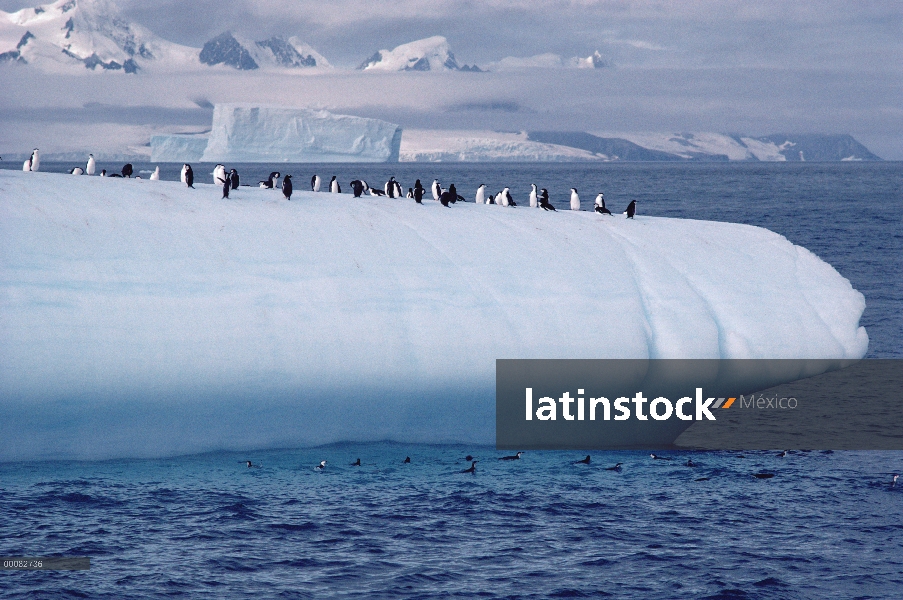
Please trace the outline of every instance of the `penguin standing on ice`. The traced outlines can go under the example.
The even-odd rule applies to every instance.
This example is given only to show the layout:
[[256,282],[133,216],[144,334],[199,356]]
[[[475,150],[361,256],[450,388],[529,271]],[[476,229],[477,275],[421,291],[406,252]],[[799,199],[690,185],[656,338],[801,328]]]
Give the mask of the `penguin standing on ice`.
[[227,177],[220,179],[219,182],[222,187],[222,199],[229,199],[229,194],[231,187],[231,180]]
[[543,188],[540,194],[540,207],[547,211],[556,211],[555,207],[549,203],[549,197],[547,189]]
[[439,180],[435,178],[431,186],[431,189],[434,200],[439,201],[442,191],[443,191],[438,181]]
[[267,180],[263,181],[259,181],[259,187],[267,189],[274,189],[278,184],[278,180],[280,176],[280,172],[271,172]]
[[441,193],[439,199],[440,203],[445,207],[449,207],[449,204],[455,203],[457,200],[457,194],[453,183],[448,190]]
[[394,182],[395,190],[396,197],[401,198],[402,196],[402,189],[401,184],[393,177],[390,179]]
[[282,192],[286,200],[290,200],[292,193],[292,184],[291,180],[292,176],[290,175],[286,175],[283,180],[282,187]]
[[93,154],[89,154],[88,161],[87,159],[86,167],[85,171],[87,175],[94,175],[96,170],[96,162],[93,156]]
[[100,174],[100,177],[106,177],[106,171],[107,170],[103,169]]
[[350,184],[354,198],[360,198],[364,190],[364,183],[360,180],[357,179],[350,182]]
[[186,184],[186,186],[193,189],[193,183],[194,179],[192,167],[188,164],[184,164],[182,169],[181,178],[182,182]]
[[423,195],[425,191],[419,179],[417,179],[413,188],[413,197],[416,203],[422,204]]
[[155,169],[155,171],[151,174],[149,179],[152,180],[159,180],[160,178],[160,169],[158,165]]
[[123,178],[130,178],[133,173],[133,167],[131,163],[126,163],[122,168],[121,173]]
[[390,177],[390,180],[386,182],[384,186],[384,190],[386,194],[389,198],[394,198],[397,196],[396,189],[394,181],[394,177]]
[[84,174],[84,170],[80,167],[74,167],[70,172],[70,174],[75,175],[82,175]]
[[595,202],[595,206],[594,211],[600,214],[607,214],[611,216],[613,214],[606,207],[604,197],[602,193],[597,195]]
[[320,176],[315,174],[311,179],[311,190],[314,192],[319,192],[321,185],[321,180]]
[[537,187],[535,183],[531,184],[531,190],[529,198],[529,206],[532,208],[539,208],[538,199],[538,192]]
[[39,171],[40,161],[39,151],[36,147],[31,155],[30,162],[30,171],[36,172]]
[[580,211],[581,209],[579,196],[576,188],[571,188],[570,209],[574,211]]
[[32,171],[32,160],[30,156],[29,158],[24,161],[23,166],[23,172],[28,172]]
[[333,193],[341,193],[341,189],[336,177],[337,176],[332,176],[332,178],[330,182],[330,192]]
[[503,192],[505,200],[505,206],[513,207],[517,206],[510,193],[509,188],[506,187]]
[[485,196],[485,192],[486,188],[485,184],[481,184],[478,188],[476,192],[475,199],[476,204],[484,204],[486,200]]
[[636,200],[632,200],[629,204],[624,214],[626,214],[627,218],[631,219],[635,217],[636,211]]
[[213,179],[214,184],[221,184],[227,179],[225,167],[221,164],[217,164],[214,169],[212,173]]
[[236,169],[231,169],[229,176],[231,186],[233,190],[238,188],[240,183],[240,179]]
[[406,193],[406,198],[413,199],[414,197],[414,195],[413,188],[409,188],[407,195]]

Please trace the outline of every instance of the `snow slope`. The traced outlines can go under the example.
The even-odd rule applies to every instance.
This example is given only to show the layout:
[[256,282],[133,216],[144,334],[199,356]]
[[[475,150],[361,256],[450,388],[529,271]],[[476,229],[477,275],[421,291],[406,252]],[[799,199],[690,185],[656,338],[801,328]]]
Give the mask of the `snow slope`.
[[[494,435],[495,358],[760,358],[859,358],[865,354],[869,338],[859,323],[865,299],[829,265],[771,231],[744,225],[639,216],[634,220],[582,212],[511,209],[468,203],[445,208],[439,204],[298,191],[287,203],[278,191],[242,187],[223,201],[218,186],[198,183],[193,191],[175,182],[0,171],[0,411],[0,460],[61,456],[81,458],[161,455],[221,448],[284,447],[344,440],[461,441],[490,443]],[[298,173],[296,189],[303,189],[306,174]]]
[[508,133],[488,131],[463,131],[417,130],[405,129],[400,148],[400,161],[405,162],[562,162],[600,160],[600,156],[584,150],[560,145],[535,142],[529,140],[526,133]]

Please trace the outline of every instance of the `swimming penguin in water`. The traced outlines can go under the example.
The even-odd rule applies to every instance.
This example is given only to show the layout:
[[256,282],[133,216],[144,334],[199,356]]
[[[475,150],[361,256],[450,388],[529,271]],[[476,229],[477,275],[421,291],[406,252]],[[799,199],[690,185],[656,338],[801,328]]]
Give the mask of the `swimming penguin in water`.
[[323,461],[320,461],[319,465],[315,467],[315,470],[321,470],[325,469],[327,462],[326,460],[321,460]]
[[587,464],[587,465],[591,463],[591,456],[587,455],[584,459],[576,461],[575,462],[574,464]]
[[438,181],[439,180],[435,178],[431,186],[431,189],[434,200],[439,201],[442,191],[443,191]]
[[237,170],[233,168],[230,170],[229,177],[232,189],[234,190],[239,188],[240,183],[240,179]]
[[333,176],[330,183],[330,192],[333,193],[341,193],[341,189],[338,181],[337,180],[336,176]]
[[282,187],[282,191],[283,195],[286,200],[290,200],[292,193],[292,188],[291,175],[286,175],[283,179]]
[[613,214],[606,208],[603,193],[597,195],[595,202],[595,206],[594,211],[600,214],[607,214],[611,216]]
[[762,473],[757,473],[753,474],[754,477],[758,479],[769,479],[775,477],[774,473],[760,472]]
[[364,183],[360,180],[352,180],[350,184],[354,197],[357,198],[361,197],[362,193],[363,193],[365,188]]
[[581,209],[580,203],[580,199],[576,188],[571,188],[570,205],[570,209],[574,211],[580,211]]
[[539,208],[538,197],[538,189],[535,183],[531,183],[531,191],[529,197],[529,206],[532,208]]
[[246,463],[246,467],[249,468],[260,468],[260,465],[256,464],[253,464],[251,460],[248,460],[244,461],[239,461]]
[[693,459],[688,459],[686,463],[685,464],[686,467],[695,467],[698,465],[691,460]]
[[549,197],[547,189],[543,188],[540,194],[540,207],[547,211],[557,211],[554,206],[549,203]]
[[85,171],[87,175],[94,175],[96,170],[96,162],[93,156],[93,154],[89,154],[89,156],[87,160],[86,167]]
[[627,218],[631,219],[635,217],[636,211],[636,200],[632,200],[629,204],[624,214],[626,214]]
[[422,204],[422,201],[424,193],[424,189],[419,179],[417,179],[414,186],[413,191],[413,196],[417,204]]
[[665,460],[669,461],[673,459],[669,457],[667,457],[659,456],[655,454],[650,454],[650,457],[654,460]]
[[127,163],[122,167],[121,174],[122,172],[122,177],[126,178],[130,178],[133,173],[133,167],[131,163]]
[[362,466],[361,464],[361,460],[360,458],[356,458],[358,459],[354,462],[349,465],[351,466]]
[[30,169],[28,170],[35,172],[39,171],[40,164],[40,160],[39,149],[35,148],[30,158]]
[[74,167],[70,172],[70,174],[75,175],[82,175],[84,174],[84,170],[80,167]]
[[475,466],[478,461],[474,460],[472,461],[471,462],[471,466],[467,469],[466,469],[460,472],[462,473],[468,473],[475,474]]
[[486,199],[485,198],[485,192],[486,188],[485,184],[481,184],[478,188],[476,192],[475,199],[476,204],[484,204]]
[[464,460],[468,462],[475,460],[475,459],[472,455],[468,455],[466,456],[465,456]]
[[609,467],[604,470],[620,472],[622,471],[622,462],[621,464],[620,462],[613,466],[614,467]]
[[893,477],[891,487],[895,487],[897,481],[899,477],[899,474],[894,474]]
[[499,460],[503,460],[508,461],[513,460],[517,460],[521,459],[521,455],[524,453],[520,451],[515,454],[516,455],[510,456],[504,456],[497,459]]
[[321,185],[321,180],[320,176],[315,174],[311,179],[311,190],[314,192],[319,192]]
[[787,456],[788,452],[789,451],[783,451],[777,455],[778,457],[783,458]]
[[149,179],[152,180],[159,180],[160,178],[160,169],[158,165],[155,169],[155,171],[151,174]]
[[403,464],[410,464],[411,462],[411,458],[408,456],[404,459]]

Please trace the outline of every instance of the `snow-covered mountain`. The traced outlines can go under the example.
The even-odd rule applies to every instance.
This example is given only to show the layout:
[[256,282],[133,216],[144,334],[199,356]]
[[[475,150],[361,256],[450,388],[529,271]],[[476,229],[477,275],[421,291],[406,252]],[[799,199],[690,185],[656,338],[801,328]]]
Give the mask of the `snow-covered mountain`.
[[275,37],[261,41],[249,41],[227,32],[209,41],[200,49],[168,42],[144,28],[124,19],[113,0],[58,0],[53,3],[9,13],[0,11],[0,63],[28,64],[50,72],[70,72],[74,69],[104,70],[137,73],[146,69],[164,72],[195,70],[222,64],[245,70],[267,68],[330,67],[326,59],[296,37],[288,38]]
[[578,148],[596,154],[603,160],[618,161],[737,161],[841,161],[882,160],[851,136],[844,134],[777,134],[756,137],[736,134],[706,133],[619,133],[615,134],[576,132],[530,132],[527,137],[532,141]]
[[81,69],[120,71],[127,73],[135,73],[156,64],[165,64],[168,69],[177,68],[197,62],[197,50],[166,41],[144,28],[123,19],[116,5],[111,0],[58,0],[52,3],[8,13],[0,11],[0,61],[34,65],[42,70],[54,72]]
[[439,36],[434,36],[398,46],[392,50],[380,50],[362,63],[357,69],[363,70],[384,71],[471,71],[478,72],[482,70],[475,65],[467,65],[459,66],[445,37]]
[[326,59],[296,37],[289,38],[275,37],[261,41],[252,41],[235,35],[231,32],[226,32],[205,43],[199,55],[200,62],[206,65],[227,65],[239,70],[254,70],[262,67],[295,68],[318,67],[324,68],[330,66]]

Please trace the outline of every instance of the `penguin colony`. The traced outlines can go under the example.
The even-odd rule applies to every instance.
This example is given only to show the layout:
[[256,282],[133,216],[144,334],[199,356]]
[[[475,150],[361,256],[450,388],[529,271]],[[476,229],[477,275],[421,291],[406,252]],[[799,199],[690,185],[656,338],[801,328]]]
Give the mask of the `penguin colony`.
[[[412,199],[418,204],[422,204],[426,191],[419,178],[405,193],[401,183],[392,175],[381,188],[373,188],[364,180],[358,179],[352,180],[349,185],[355,198],[367,195],[392,199]],[[477,188],[474,198],[474,203],[514,208],[518,206],[508,186],[493,194],[488,194],[487,186],[483,184]],[[227,171],[225,165],[217,164],[212,173],[212,182],[222,190],[222,199],[228,199],[230,191],[238,189],[240,184],[239,174],[235,168]],[[437,178],[429,185],[432,199],[447,208],[458,202],[468,202],[466,198],[459,194],[454,184],[445,189]],[[292,175],[283,175],[277,171],[272,171],[267,179],[258,182],[258,187],[266,189],[281,190],[284,198],[290,201],[293,192]],[[526,204],[531,208],[540,208],[546,211],[558,212],[550,202],[548,190],[531,183]],[[96,159],[90,153],[84,167],[75,167],[67,171],[73,175],[94,175],[96,171]],[[38,171],[40,167],[40,152],[36,147],[30,156],[23,164],[23,171]],[[194,188],[194,175],[191,165],[183,164],[179,180],[189,188]],[[595,198],[593,211],[601,215],[614,216],[606,206],[604,193],[599,193]],[[101,170],[100,176],[130,178],[134,175],[133,164],[127,163],[122,168],[119,175],[115,173],[108,175],[106,169]],[[578,190],[571,187],[569,209],[576,211],[583,210]],[[334,174],[323,190],[329,193],[342,194],[342,188]],[[320,192],[324,182],[320,175],[314,174],[310,180],[311,192]],[[637,200],[632,200],[623,213],[629,219],[633,219],[637,212]],[[158,165],[150,175],[149,180],[160,180],[160,169]]]

